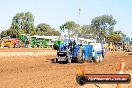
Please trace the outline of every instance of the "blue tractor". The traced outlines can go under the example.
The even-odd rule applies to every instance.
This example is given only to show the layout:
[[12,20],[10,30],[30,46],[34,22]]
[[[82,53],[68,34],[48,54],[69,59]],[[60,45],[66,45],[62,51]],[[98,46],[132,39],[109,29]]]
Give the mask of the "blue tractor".
[[93,45],[80,45],[82,44],[78,45],[77,45],[75,41],[70,41],[72,40],[68,41],[68,44],[64,43],[66,44],[60,43],[62,44],[58,43],[57,54],[56,62],[64,62],[68,63],[75,62],[82,63],[86,60],[89,60],[87,61],[92,62],[93,52]]
[[78,36],[76,36],[76,39],[72,41],[70,38],[68,40],[66,37],[65,35],[64,42],[65,43],[61,43],[61,41],[57,41],[55,47],[53,48],[57,50],[57,57],[55,62],[65,62],[69,63],[74,62],[82,63],[87,60],[87,61],[92,62],[92,61],[97,62],[101,62],[103,59],[104,54],[102,50],[102,43],[95,43],[87,44],[81,45],[83,44],[78,44]]

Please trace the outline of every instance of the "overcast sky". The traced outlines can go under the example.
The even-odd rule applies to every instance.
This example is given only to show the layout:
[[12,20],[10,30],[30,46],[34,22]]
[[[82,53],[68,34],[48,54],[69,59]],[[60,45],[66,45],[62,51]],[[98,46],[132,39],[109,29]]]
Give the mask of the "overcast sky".
[[[71,20],[75,21],[75,22],[80,24],[83,25],[83,24],[88,25],[91,23],[92,18],[105,14],[110,14],[116,19],[117,23],[115,26],[115,29],[118,30],[122,30],[127,36],[132,37],[131,32],[132,34],[132,21],[131,23],[132,17],[132,0],[0,0],[0,12],[1,10],[0,17],[0,30],[4,30],[9,28],[10,27],[12,18],[19,12],[25,12],[29,11],[33,14],[35,21],[35,26],[40,23],[47,23],[58,30],[59,30],[59,26],[63,24],[65,22]],[[78,9],[81,8],[81,14],[79,18]]]

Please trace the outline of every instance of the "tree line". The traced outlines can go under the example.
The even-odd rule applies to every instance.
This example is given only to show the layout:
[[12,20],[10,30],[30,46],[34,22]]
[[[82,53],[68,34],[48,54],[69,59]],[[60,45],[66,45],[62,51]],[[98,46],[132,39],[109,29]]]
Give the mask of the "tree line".
[[[117,22],[113,17],[112,15],[106,15],[108,14],[104,15],[93,18],[90,25],[82,25],[78,24],[73,21],[68,21],[61,25],[60,28],[62,32],[65,31],[67,31],[70,38],[70,33],[72,37],[73,36],[76,34],[78,34],[79,37],[87,38],[91,38],[99,40],[99,41],[104,39],[109,42],[113,42],[116,43],[124,41],[126,37],[126,35],[121,32],[123,31],[116,31],[114,27],[115,26]],[[25,12],[27,13],[22,12],[21,13],[17,13],[12,19],[12,22],[10,28],[1,32],[1,36],[4,37],[4,36],[19,37],[20,34],[40,35],[51,36],[51,35],[58,36],[60,35],[60,32],[56,30],[57,29],[51,27],[49,24],[45,23],[41,23],[37,25],[37,27],[34,26],[34,18],[32,13],[30,12]]]
[[1,32],[1,35],[2,37],[7,36],[15,37],[19,37],[20,34],[24,34],[37,35],[47,35],[51,36],[52,35],[57,35],[55,36],[59,35],[59,32],[57,31],[48,24],[46,23],[41,23],[37,25],[37,27],[34,26],[34,18],[32,13],[30,12],[25,12],[27,13],[22,12],[21,13],[17,13],[12,19],[12,22],[10,28]]
[[72,35],[75,35],[77,32],[79,37],[88,38],[88,39],[90,38],[95,39],[99,41],[104,40],[110,43],[111,42],[116,43],[114,44],[124,42],[126,39],[129,40],[131,39],[127,37],[127,39],[125,34],[123,34],[123,32],[119,30],[120,31],[115,30],[114,26],[115,26],[117,22],[113,17],[112,15],[103,15],[101,16],[100,16],[93,18],[90,25],[85,25],[79,26],[81,25],[77,24],[73,21],[69,21],[60,26],[60,29],[64,31],[68,31],[68,34],[70,31]]

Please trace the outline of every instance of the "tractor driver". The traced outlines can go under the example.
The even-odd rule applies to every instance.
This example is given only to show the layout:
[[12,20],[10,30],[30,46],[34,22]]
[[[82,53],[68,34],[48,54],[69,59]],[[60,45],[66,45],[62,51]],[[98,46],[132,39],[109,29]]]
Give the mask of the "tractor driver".
[[74,49],[74,48],[76,44],[75,39],[71,40],[69,42],[69,47],[71,54],[72,56],[74,52],[73,53]]

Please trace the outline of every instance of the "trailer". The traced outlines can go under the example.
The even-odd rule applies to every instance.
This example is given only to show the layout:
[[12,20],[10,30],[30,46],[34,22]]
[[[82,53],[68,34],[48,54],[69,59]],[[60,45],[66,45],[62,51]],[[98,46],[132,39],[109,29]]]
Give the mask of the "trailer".
[[104,55],[105,51],[103,49],[103,45],[100,43],[90,43],[90,45],[93,45],[93,59],[97,62],[102,62],[103,60]]

